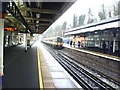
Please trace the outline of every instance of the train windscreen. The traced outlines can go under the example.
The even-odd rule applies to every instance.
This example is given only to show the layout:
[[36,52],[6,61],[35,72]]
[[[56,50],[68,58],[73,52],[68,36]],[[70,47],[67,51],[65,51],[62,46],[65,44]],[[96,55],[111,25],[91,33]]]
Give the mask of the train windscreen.
[[57,42],[61,42],[62,44],[63,40],[63,39],[59,37],[57,37]]

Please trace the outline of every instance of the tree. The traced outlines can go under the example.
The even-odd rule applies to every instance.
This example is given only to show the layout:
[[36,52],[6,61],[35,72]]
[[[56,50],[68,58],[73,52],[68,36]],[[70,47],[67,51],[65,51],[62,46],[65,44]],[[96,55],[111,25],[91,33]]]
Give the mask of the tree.
[[56,25],[54,29],[54,36],[62,36],[62,32],[61,27],[60,25]]
[[120,15],[120,1],[118,2],[114,5],[113,6],[113,14],[114,16],[119,15]]
[[66,30],[67,22],[65,21],[62,25],[62,30]]
[[77,27],[77,17],[74,13],[73,20],[73,28],[76,27]]
[[[49,28],[45,33],[45,36],[48,37],[52,37],[54,34],[53,28]],[[52,32],[52,33],[51,34],[51,32]]]
[[79,18],[78,22],[78,26],[80,26],[84,24],[85,16],[86,15],[80,15]]
[[112,16],[112,14],[110,10],[108,13],[109,18],[113,17]]
[[94,21],[92,12],[91,8],[89,8],[88,13],[88,20],[87,24],[92,23]]
[[102,4],[101,8],[102,6],[102,10],[98,13],[98,15],[100,18],[100,20],[106,19],[106,13],[104,4]]

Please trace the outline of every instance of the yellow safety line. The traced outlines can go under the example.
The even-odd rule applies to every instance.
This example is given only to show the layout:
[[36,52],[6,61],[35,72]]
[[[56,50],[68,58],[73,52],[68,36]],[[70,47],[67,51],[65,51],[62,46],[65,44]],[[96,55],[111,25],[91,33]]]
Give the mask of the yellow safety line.
[[40,57],[40,53],[39,48],[37,48],[38,58],[38,70],[39,78],[39,82],[40,90],[42,89],[43,90],[43,83],[41,70],[41,66]]

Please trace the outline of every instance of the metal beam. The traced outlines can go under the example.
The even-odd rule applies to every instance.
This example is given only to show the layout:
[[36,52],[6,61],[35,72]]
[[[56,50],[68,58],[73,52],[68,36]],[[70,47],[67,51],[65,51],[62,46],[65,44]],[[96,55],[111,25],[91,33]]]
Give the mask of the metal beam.
[[41,34],[46,30],[42,30],[34,32],[34,34]]
[[[41,34],[46,30],[39,30],[37,31],[33,31],[34,34]],[[20,31],[20,33],[27,33],[24,31]]]
[[11,2],[10,4],[10,1],[7,7],[8,12],[9,10],[9,14],[10,12],[12,16],[15,17],[16,20],[21,23],[21,26],[22,24],[25,29],[26,27],[26,32],[29,31],[27,32],[32,33],[31,29],[28,27],[28,25],[25,20],[18,8],[15,3],[16,2]]
[[20,8],[21,11],[27,11],[36,12],[49,14],[56,14],[61,13],[57,10],[42,9],[32,8],[25,7]]
[[[23,28],[23,26],[21,25],[18,26],[17,24],[16,26],[17,22],[14,22],[8,19],[7,18],[8,22],[6,21],[5,25],[6,23],[6,27],[7,25],[11,25],[11,26],[19,28]],[[47,26],[42,26],[41,24],[40,29],[40,30],[44,30],[48,28]],[[35,29],[35,25],[34,24],[32,25],[27,25],[31,28],[30,29],[34,30]],[[13,19],[14,19],[14,17],[10,17]]]
[[[42,18],[38,18],[26,17],[25,15],[24,19],[29,20],[33,20],[40,21],[53,22],[53,19]],[[6,19],[13,19],[15,18],[11,16],[7,16]]]
[[53,20],[52,19],[42,18],[35,18],[29,17],[25,17],[26,20],[33,20],[40,21],[53,22]]
[[49,26],[51,24],[47,23],[33,23],[29,22],[28,25],[36,25],[45,26]]

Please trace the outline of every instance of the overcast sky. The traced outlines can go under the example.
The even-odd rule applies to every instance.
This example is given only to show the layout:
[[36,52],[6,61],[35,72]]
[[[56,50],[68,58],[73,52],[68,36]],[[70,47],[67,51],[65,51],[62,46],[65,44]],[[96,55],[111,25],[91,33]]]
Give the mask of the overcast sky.
[[72,25],[73,16],[75,13],[78,17],[79,16],[82,14],[87,14],[88,13],[88,9],[91,8],[93,16],[94,15],[97,19],[98,17],[98,11],[102,10],[101,9],[101,5],[104,4],[105,5],[105,9],[112,9],[112,5],[116,2],[120,1],[118,0],[78,0],[66,11],[68,12],[65,12],[53,25],[49,28],[54,28],[54,26],[63,24],[64,21],[67,21],[67,28],[71,23]]

